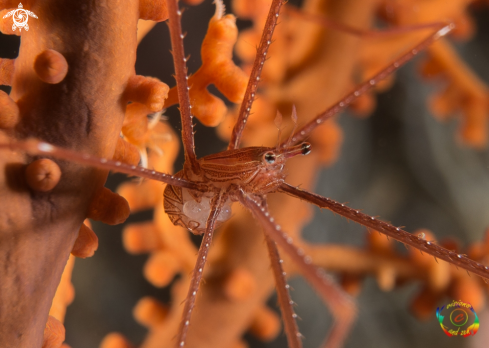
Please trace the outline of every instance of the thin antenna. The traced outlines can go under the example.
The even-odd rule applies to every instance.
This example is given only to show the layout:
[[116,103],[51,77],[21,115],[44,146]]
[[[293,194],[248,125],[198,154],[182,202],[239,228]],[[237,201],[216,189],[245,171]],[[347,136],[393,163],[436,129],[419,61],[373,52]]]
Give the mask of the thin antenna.
[[294,135],[297,128],[298,120],[297,113],[295,105],[293,105],[292,108],[291,118],[294,124],[293,130],[292,131],[290,135],[288,141],[287,139],[286,145],[287,147],[292,145],[292,139]]
[[278,130],[278,136],[276,149],[278,150],[279,148],[281,137],[281,132],[282,120],[283,118],[280,112],[277,109],[277,113],[274,122]]

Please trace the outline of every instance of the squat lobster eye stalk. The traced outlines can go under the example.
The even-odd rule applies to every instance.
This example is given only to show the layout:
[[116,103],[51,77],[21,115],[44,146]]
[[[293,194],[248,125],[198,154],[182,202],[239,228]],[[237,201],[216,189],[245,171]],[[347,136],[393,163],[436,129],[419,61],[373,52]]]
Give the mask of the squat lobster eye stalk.
[[284,149],[279,150],[280,155],[283,155],[284,158],[287,159],[300,155],[308,155],[311,151],[311,144],[306,142],[304,142],[304,143],[288,147],[282,148]]

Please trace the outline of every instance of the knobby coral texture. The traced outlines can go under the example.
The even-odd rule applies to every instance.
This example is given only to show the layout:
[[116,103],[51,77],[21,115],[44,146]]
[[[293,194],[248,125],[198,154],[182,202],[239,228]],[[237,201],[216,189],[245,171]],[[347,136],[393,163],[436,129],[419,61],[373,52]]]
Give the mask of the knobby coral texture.
[[[488,103],[485,69],[489,54],[485,48],[488,12],[485,1],[395,0],[305,0],[284,5],[243,137],[244,146],[275,146],[280,131],[282,140],[292,131],[291,107],[296,106],[299,126],[327,108],[353,88],[430,34],[430,29],[378,35],[371,31],[451,20],[457,27],[373,91],[358,98],[345,113],[316,129],[309,139],[313,153],[287,162],[287,181],[398,224],[423,237],[488,265],[489,241],[484,236],[489,224],[487,129]],[[163,185],[155,181],[130,181],[117,188],[118,175],[104,186],[108,171],[27,155],[20,151],[0,151],[0,347],[55,347],[61,346],[117,348],[174,346],[191,272],[196,260],[196,241],[187,230],[173,226],[163,208]],[[0,30],[7,35],[21,35],[20,46],[0,59],[0,83],[12,88],[0,96],[0,143],[33,138],[97,156],[147,166],[169,174],[182,168],[177,102],[168,30],[162,22],[142,38],[153,23],[168,19],[165,1],[68,2],[56,0],[22,2],[24,8],[36,14],[38,19],[29,18],[29,30],[12,29],[12,17],[1,18],[19,5],[16,1],[0,0]],[[484,325],[486,284],[478,277],[396,243],[327,212],[282,194],[271,194],[268,203],[276,220],[319,266],[336,275],[343,289],[357,298],[358,317],[344,346],[409,347],[460,346],[460,340],[446,337],[434,317],[436,307],[455,299],[472,303]],[[191,347],[285,347],[266,245],[259,224],[237,204],[233,205],[233,218],[215,234],[186,342]],[[271,2],[267,0],[235,0],[227,4],[226,15],[218,13],[210,1],[188,1],[182,17],[191,83],[190,95],[195,115],[203,125],[196,126],[196,149],[198,157],[223,150],[229,140]],[[301,279],[298,267],[283,257],[305,347],[319,347],[333,321],[326,308]],[[469,347],[482,347],[484,337],[482,332],[463,341]],[[11,37],[2,36],[1,51],[16,43]],[[125,220],[132,213],[122,230],[99,223],[117,224]],[[138,25],[141,40],[136,57]],[[284,115],[280,123],[276,117],[277,108]],[[163,116],[157,112],[169,107]]]

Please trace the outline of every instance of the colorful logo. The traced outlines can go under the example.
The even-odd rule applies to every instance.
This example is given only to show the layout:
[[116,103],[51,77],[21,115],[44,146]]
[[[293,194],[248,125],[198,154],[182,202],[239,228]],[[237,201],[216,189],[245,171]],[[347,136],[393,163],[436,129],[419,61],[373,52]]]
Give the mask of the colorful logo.
[[13,16],[13,22],[12,30],[15,31],[18,27],[20,32],[21,32],[23,27],[27,32],[29,30],[28,21],[28,17],[30,16],[34,18],[39,18],[33,12],[23,9],[23,5],[19,2],[18,8],[9,12],[5,15],[4,14],[3,18],[7,18],[11,16]]
[[446,335],[450,337],[459,335],[463,337],[471,336],[476,334],[480,326],[478,317],[471,304],[460,301],[454,301],[449,304],[440,308],[438,307],[436,311],[436,315],[442,329]]

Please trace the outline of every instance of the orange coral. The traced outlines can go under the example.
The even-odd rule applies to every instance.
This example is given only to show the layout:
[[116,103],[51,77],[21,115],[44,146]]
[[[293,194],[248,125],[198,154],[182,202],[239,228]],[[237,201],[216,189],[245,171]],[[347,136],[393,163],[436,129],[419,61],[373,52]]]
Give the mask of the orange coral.
[[[445,119],[457,113],[462,117],[459,138],[463,143],[476,148],[483,148],[487,143],[487,121],[489,112],[488,95],[488,88],[458,56],[451,44],[446,40],[442,40],[429,48],[429,55],[422,69],[423,75],[429,78],[441,76],[445,79],[446,86],[443,91],[435,94],[431,99],[431,110],[438,119]],[[386,17],[388,21],[400,25],[435,22],[440,20],[444,21],[449,20],[455,24],[454,36],[459,39],[469,39],[473,31],[472,19],[467,15],[467,8],[474,1],[470,0],[455,0],[447,4],[441,1],[397,0],[384,4],[389,11]],[[388,49],[388,45],[383,45],[378,49]]]
[[[23,5],[39,17],[29,22],[29,31],[22,30],[19,56],[14,60],[2,59],[0,66],[0,83],[13,86],[9,96],[2,93],[2,108],[0,112],[0,139],[2,143],[33,137],[112,159],[116,148],[127,101],[143,102],[150,108],[160,108],[166,95],[165,86],[152,80],[136,77],[134,71],[137,23],[140,3],[152,7],[162,3],[151,1],[126,1],[124,6],[107,7],[98,3],[69,3],[53,0],[48,2],[26,1]],[[0,256],[2,287],[0,291],[0,340],[5,347],[37,347],[41,346],[49,308],[63,269],[88,211],[90,216],[108,221],[120,222],[128,215],[122,211],[109,211],[108,207],[96,202],[99,198],[114,204],[113,208],[123,208],[125,203],[103,187],[108,172],[50,160],[39,160],[18,152],[1,153],[0,166],[9,170],[0,173],[0,190],[2,194],[0,205]],[[45,336],[45,345],[58,346],[62,343],[62,325],[50,318]],[[12,23],[10,17],[0,19],[0,28],[10,34],[7,23]],[[0,1],[0,10],[18,7],[11,1]],[[82,251],[77,245],[74,252],[86,256],[93,252]],[[86,237],[87,229],[82,228],[81,235]],[[73,194],[78,200],[70,199]]]
[[[243,97],[247,82],[247,76],[236,66],[232,60],[232,56],[233,48],[237,38],[237,29],[234,15],[222,15],[217,8],[214,16],[209,23],[208,31],[202,45],[201,51],[202,61],[202,67],[188,79],[190,90],[190,96],[194,114],[205,126],[215,126],[219,124],[226,113],[227,109],[222,101],[208,92],[207,87],[210,84],[214,84],[220,92],[224,94],[230,101],[236,103],[241,101]],[[170,92],[164,107],[168,107],[178,102],[176,89],[175,87]]]

